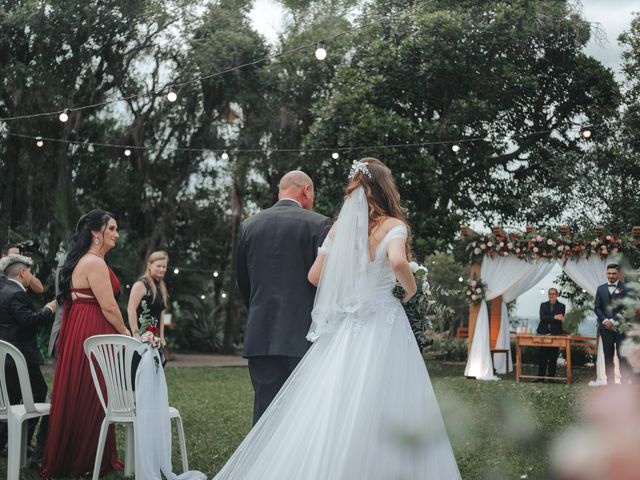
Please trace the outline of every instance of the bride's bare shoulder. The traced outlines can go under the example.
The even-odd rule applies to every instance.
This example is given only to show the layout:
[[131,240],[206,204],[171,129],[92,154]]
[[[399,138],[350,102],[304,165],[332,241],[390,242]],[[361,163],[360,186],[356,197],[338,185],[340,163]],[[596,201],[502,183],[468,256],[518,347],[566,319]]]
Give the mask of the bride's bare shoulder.
[[400,225],[404,225],[403,221],[397,218],[393,217],[384,217],[380,224],[381,229],[385,234],[387,233],[393,228]]

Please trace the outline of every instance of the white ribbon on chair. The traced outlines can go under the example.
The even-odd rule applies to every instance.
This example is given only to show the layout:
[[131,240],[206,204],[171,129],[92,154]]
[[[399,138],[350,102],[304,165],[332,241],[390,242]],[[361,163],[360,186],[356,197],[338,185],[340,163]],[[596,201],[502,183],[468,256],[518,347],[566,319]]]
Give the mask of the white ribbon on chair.
[[[569,259],[562,265],[564,271],[576,284],[582,288],[594,298],[598,286],[607,282],[606,273],[606,265],[614,260],[609,258],[603,259],[597,255],[593,255],[588,258],[577,260]],[[597,380],[589,382],[589,386],[598,386],[607,384],[606,372],[605,368],[603,351],[600,336],[596,331],[598,339],[597,360],[596,364],[597,370]],[[617,356],[614,356],[616,383],[620,383],[620,374]]]
[[161,472],[167,480],[205,480],[206,476],[201,471],[190,471],[177,475],[172,472],[171,455],[171,427],[169,413],[168,395],[164,370],[160,364],[160,358],[157,350],[146,345],[140,350],[142,356],[136,375],[135,449],[136,479],[145,480],[162,480]]
[[497,372],[502,374],[513,371],[509,326],[509,320],[507,304],[513,301],[530,289],[543,279],[552,269],[555,263],[547,260],[540,260],[528,264],[530,269],[527,274],[502,294],[502,307],[501,324],[499,334],[496,345],[496,349],[504,349],[508,350],[508,365],[505,365],[505,358],[501,355],[496,356],[495,361],[495,367]]
[[[486,300],[489,301],[502,295],[527,275],[534,268],[533,264],[518,259],[512,256],[504,257],[484,257],[481,267],[480,277],[486,285]],[[499,379],[493,373],[493,365],[490,350],[490,341],[489,320],[487,302],[482,300],[479,312],[475,325],[472,343],[464,375],[481,380],[495,380]]]

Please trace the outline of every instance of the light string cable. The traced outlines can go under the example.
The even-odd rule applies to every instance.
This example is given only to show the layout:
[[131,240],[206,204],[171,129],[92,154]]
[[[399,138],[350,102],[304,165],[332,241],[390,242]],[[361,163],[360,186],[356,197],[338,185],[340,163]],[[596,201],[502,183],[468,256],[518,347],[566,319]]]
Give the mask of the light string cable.
[[31,114],[18,115],[6,117],[0,117],[0,120],[5,122],[17,120],[59,115],[63,113],[67,113],[100,107],[120,102],[133,100],[139,98],[156,95],[173,89],[177,89],[189,85],[205,80],[221,76],[225,74],[258,64],[316,46],[320,43],[333,40],[360,30],[379,25],[381,22],[390,20],[405,14],[412,14],[417,8],[427,4],[433,3],[434,0],[424,0],[421,2],[417,2],[409,8],[397,12],[397,13],[380,17],[371,22],[355,26],[320,40],[316,40],[312,42],[298,46],[288,50],[267,55],[253,61],[227,68],[221,71],[205,75],[199,76],[187,81],[170,84],[149,92],[134,94],[129,96],[116,98],[82,106],[69,107],[61,110]]

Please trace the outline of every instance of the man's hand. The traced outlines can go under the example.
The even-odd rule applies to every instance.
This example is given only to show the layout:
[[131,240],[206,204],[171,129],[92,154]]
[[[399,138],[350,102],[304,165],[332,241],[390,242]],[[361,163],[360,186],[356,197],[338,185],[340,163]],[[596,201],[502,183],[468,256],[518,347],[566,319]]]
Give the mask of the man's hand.
[[615,326],[612,320],[608,319],[605,319],[602,323],[605,327],[605,328],[610,330],[614,329]]
[[49,308],[50,309],[55,313],[57,308],[57,304],[56,300],[53,300],[51,301],[45,305],[45,308]]
[[555,321],[556,320],[563,321],[564,319],[564,315],[562,314],[558,314],[554,316]]

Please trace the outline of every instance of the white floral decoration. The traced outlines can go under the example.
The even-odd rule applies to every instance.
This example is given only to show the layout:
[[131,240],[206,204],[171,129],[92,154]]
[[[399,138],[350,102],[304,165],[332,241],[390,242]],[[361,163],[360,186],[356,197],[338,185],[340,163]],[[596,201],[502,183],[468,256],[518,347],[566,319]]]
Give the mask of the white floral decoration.
[[356,160],[354,160],[351,167],[349,177],[350,178],[354,177],[358,171],[360,171],[364,174],[370,178],[372,178],[372,176],[369,170],[367,164],[368,166],[367,162],[363,162]]

